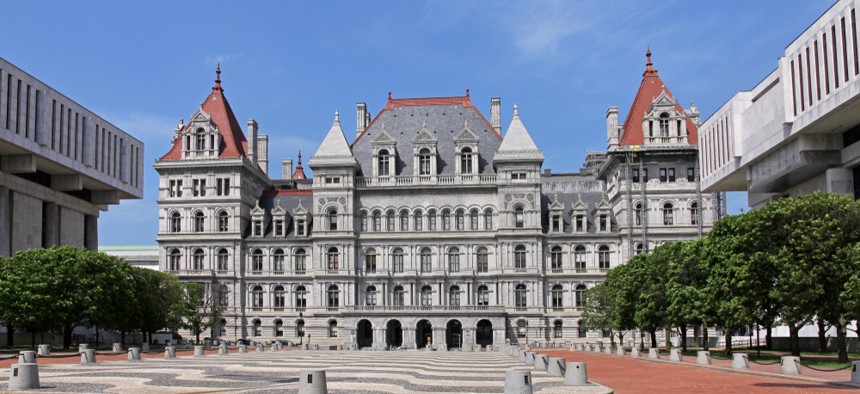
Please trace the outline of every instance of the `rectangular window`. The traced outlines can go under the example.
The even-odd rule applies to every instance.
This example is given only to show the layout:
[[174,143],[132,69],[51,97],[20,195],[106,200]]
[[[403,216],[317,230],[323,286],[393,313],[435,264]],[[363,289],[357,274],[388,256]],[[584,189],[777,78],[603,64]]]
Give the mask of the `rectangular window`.
[[635,183],[641,182],[640,181],[640,177],[639,170],[637,169],[633,169],[632,172],[632,182]]
[[608,218],[606,214],[601,214],[599,217],[599,227],[600,231],[608,231]]
[[642,169],[642,181],[643,183],[647,183],[649,179],[648,176],[648,169]]
[[511,179],[514,180],[523,180],[527,179],[527,173],[523,172],[515,172],[511,173]]
[[296,230],[298,236],[305,236],[306,234],[306,222],[303,220],[297,220]]
[[216,181],[216,195],[221,196],[226,196],[230,194],[230,178],[217,178]]
[[577,215],[576,216],[576,231],[579,232],[584,232],[588,229],[586,229],[585,215],[583,214],[579,214]]
[[694,182],[695,180],[694,168],[687,167],[687,181],[690,182]]
[[661,183],[663,183],[667,182],[667,169],[665,168],[660,168],[659,171],[659,179]]
[[204,179],[194,179],[193,182],[193,196],[197,197],[198,196],[205,196],[206,190],[206,180]]
[[284,232],[284,222],[281,220],[276,220],[275,223],[274,230],[275,236],[283,236]]
[[338,176],[327,176],[324,178],[326,184],[339,184],[340,182],[340,177]]
[[560,232],[561,230],[561,217],[558,215],[554,215],[552,218],[552,231],[555,232]]
[[253,235],[256,236],[262,236],[262,221],[256,219],[253,223]]
[[481,273],[485,273],[488,272],[488,254],[479,252],[477,255],[477,260],[476,264],[477,272]]
[[676,179],[675,170],[674,168],[669,168],[668,171],[668,181],[671,182],[675,182]]

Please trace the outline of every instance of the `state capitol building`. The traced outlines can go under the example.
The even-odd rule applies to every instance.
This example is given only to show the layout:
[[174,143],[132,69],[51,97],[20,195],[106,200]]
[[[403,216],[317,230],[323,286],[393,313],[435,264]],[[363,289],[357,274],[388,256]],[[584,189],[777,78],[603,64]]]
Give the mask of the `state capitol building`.
[[[222,310],[221,324],[200,335],[234,340],[240,338],[304,340],[319,344],[382,348],[389,346],[451,348],[530,341],[572,342],[605,335],[580,328],[584,292],[602,281],[606,272],[638,253],[670,241],[695,238],[707,232],[724,211],[721,195],[701,192],[697,155],[699,115],[693,104],[685,110],[661,80],[649,54],[641,85],[622,124],[616,106],[606,110],[607,151],[588,154],[582,169],[567,174],[541,170],[544,157],[527,127],[527,102],[521,118],[516,105],[503,131],[498,97],[491,100],[488,120],[466,94],[457,97],[395,98],[389,93],[385,106],[373,116],[364,103],[357,103],[355,132],[346,133],[337,113],[317,151],[303,163],[285,159],[280,180],[268,174],[268,141],[252,118],[240,125],[225,97],[219,71],[214,87],[191,119],[176,126],[172,148],[154,163],[160,176],[158,195],[160,268],[184,280],[206,284],[207,302]],[[305,175],[303,164],[312,169],[312,180]]]

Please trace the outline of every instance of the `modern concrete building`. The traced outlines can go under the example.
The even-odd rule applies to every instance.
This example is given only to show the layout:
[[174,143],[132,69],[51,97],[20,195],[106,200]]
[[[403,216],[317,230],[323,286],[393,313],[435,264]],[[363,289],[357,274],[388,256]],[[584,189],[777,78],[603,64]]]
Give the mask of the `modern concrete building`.
[[652,68],[649,55],[647,69],[626,123],[619,126],[615,108],[607,116],[609,152],[590,154],[584,169],[571,173],[542,172],[543,156],[515,106],[503,138],[500,98],[491,99],[489,122],[471,100],[468,89],[463,97],[388,98],[385,107],[373,117],[364,102],[357,103],[355,138],[349,143],[337,113],[317,152],[307,161],[314,179],[307,179],[300,158],[294,171],[292,161],[285,160],[280,180],[272,180],[266,170],[267,147],[254,120],[247,121],[247,140],[223,93],[219,69],[214,88],[188,122],[177,125],[172,149],[154,164],[159,174],[159,253],[163,270],[176,273],[182,280],[204,283],[211,303],[223,307],[223,321],[208,334],[214,337],[307,340],[330,345],[437,347],[443,348],[528,341],[575,341],[604,335],[579,328],[585,290],[601,282],[609,269],[625,262],[631,254],[668,241],[694,238],[711,228],[717,206],[709,195],[699,194],[696,169],[697,113],[681,108]]
[[749,191],[749,206],[757,208],[774,199],[820,191],[860,196],[860,96],[860,52],[858,48],[857,8],[860,0],[839,0],[787,46],[783,56],[778,59],[776,69],[750,90],[738,92],[702,125],[700,165],[702,169],[702,186],[707,191]]
[[95,250],[98,244],[97,220],[100,212],[123,199],[143,197],[143,143],[0,57],[0,256],[9,256],[20,250],[59,245],[73,245]]
[[131,265],[136,267],[156,270],[160,270],[159,259],[159,249],[157,245],[126,245],[122,246],[99,246],[98,251],[110,255],[122,258]]

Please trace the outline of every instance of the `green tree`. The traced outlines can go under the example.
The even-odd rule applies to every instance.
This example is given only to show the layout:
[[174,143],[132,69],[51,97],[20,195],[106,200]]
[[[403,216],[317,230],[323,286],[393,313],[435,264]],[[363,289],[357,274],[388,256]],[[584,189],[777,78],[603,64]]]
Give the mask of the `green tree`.
[[[676,242],[677,260],[673,261],[669,268],[669,280],[667,285],[668,307],[669,319],[679,326],[682,338],[686,338],[687,325],[699,325],[703,327],[704,342],[703,346],[706,351],[708,347],[707,327],[709,322],[713,322],[715,300],[712,293],[707,290],[707,280],[710,275],[710,270],[703,257],[703,251],[706,246],[707,238],[701,238],[691,241]],[[687,350],[686,340],[682,340],[683,351]]]
[[133,268],[132,274],[137,311],[137,321],[132,325],[143,333],[145,342],[151,341],[151,334],[165,328],[177,328],[180,324],[174,322],[172,316],[175,306],[184,303],[184,287],[173,274],[141,268]]
[[207,291],[205,284],[197,282],[187,282],[185,286],[186,301],[185,306],[180,312],[183,316],[183,326],[191,330],[195,337],[196,343],[200,344],[200,335],[203,330],[210,329],[218,325],[222,316],[222,300],[218,293],[214,291]]
[[645,257],[637,261],[634,267],[635,275],[640,283],[640,290],[635,317],[636,325],[651,334],[652,347],[657,347],[656,333],[657,329],[665,329],[666,337],[666,346],[671,347],[669,336],[671,330],[669,316],[667,312],[668,304],[667,290],[668,270],[671,260],[676,259],[675,252],[676,247],[671,244],[667,244],[656,247],[650,254],[639,255]]
[[610,332],[610,343],[614,346],[614,339],[613,334],[615,327],[613,319],[613,292],[612,288],[604,283],[602,283],[591,288],[586,291],[582,315],[582,328],[589,330],[593,330],[606,331]]

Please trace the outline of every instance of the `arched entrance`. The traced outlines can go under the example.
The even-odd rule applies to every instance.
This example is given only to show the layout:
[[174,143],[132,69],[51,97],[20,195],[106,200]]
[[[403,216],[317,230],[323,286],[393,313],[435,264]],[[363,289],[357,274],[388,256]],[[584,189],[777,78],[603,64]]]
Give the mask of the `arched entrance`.
[[446,341],[449,349],[456,348],[460,348],[463,340],[462,335],[462,324],[457,320],[452,320],[448,322],[446,329]]
[[387,323],[386,338],[386,344],[390,347],[400,347],[403,342],[402,331],[402,327],[401,323],[397,320],[392,320]]
[[357,326],[357,330],[356,339],[358,348],[360,348],[372,346],[373,342],[373,333],[372,324],[367,320],[365,319],[360,321]]
[[416,328],[416,347],[420,349],[420,348],[424,348],[431,344],[433,339],[432,336],[432,326],[430,322],[426,320],[422,320],[417,323]]
[[476,328],[476,343],[482,347],[489,346],[493,344],[493,331],[491,322],[485,319],[478,322]]

